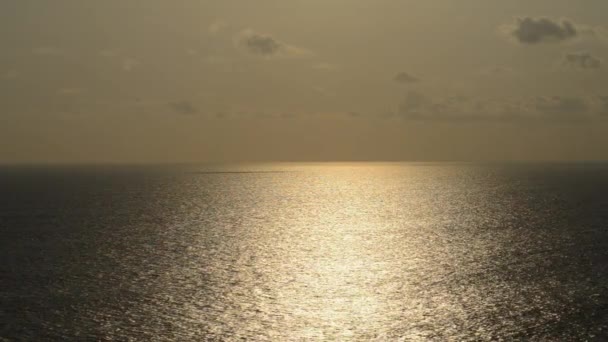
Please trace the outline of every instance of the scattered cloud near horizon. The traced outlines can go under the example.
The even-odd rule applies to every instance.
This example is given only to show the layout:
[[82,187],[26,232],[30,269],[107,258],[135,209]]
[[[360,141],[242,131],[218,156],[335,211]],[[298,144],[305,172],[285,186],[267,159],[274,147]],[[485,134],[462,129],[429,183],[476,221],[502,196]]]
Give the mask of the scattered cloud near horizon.
[[567,66],[576,68],[581,69],[596,69],[601,68],[602,62],[600,58],[593,55],[587,52],[579,52],[575,53],[570,53],[566,54],[563,58],[563,64]]
[[438,98],[429,96],[417,91],[409,91],[397,109],[397,116],[408,120],[431,121],[460,121],[464,122],[475,121],[542,121],[571,122],[586,121],[601,118],[608,110],[608,96],[543,96],[523,98],[501,99],[491,99],[473,98],[465,96],[451,96]]

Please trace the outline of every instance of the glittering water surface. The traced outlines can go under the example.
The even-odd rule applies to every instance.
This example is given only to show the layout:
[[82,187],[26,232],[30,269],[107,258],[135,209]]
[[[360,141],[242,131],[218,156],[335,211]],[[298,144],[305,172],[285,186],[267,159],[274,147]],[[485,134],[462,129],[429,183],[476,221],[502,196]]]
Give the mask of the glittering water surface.
[[467,165],[463,164],[261,164],[255,165],[164,168],[5,168],[0,170],[0,339],[49,340],[242,340],[479,340],[502,339],[560,340],[603,340],[608,334],[608,164]]

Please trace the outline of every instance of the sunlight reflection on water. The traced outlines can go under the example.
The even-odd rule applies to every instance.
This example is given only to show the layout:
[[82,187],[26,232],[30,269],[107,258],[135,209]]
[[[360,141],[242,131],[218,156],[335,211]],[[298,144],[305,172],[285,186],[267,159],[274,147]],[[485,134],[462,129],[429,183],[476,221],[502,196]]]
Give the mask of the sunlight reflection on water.
[[[47,186],[47,198],[39,195],[30,208],[45,208],[54,221],[19,215],[19,200],[6,207],[5,221],[24,230],[46,227],[50,235],[34,246],[32,240],[12,240],[15,253],[32,253],[41,247],[53,260],[25,265],[23,272],[10,271],[16,311],[45,313],[42,332],[36,333],[37,321],[14,322],[30,326],[31,337],[182,340],[187,339],[252,340],[393,340],[527,338],[575,338],[601,333],[603,308],[606,302],[605,241],[606,200],[595,195],[607,182],[605,169],[455,164],[274,164],[231,167],[229,174],[220,169],[196,168],[178,172],[83,174],[61,180],[62,199],[53,194],[54,186]],[[14,186],[13,193],[29,199],[24,186]],[[572,183],[572,176],[585,175],[586,182]]]

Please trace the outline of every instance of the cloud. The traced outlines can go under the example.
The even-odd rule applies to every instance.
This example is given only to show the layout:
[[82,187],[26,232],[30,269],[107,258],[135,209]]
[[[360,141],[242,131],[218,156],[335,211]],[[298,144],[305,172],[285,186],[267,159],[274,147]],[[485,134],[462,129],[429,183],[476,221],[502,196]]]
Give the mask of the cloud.
[[125,71],[129,72],[133,70],[140,65],[140,62],[138,60],[131,58],[127,58],[122,61],[122,69]]
[[508,117],[507,108],[501,108],[501,104],[496,102],[476,100],[463,96],[452,96],[441,98],[432,98],[421,93],[413,91],[410,91],[400,105],[398,111],[398,115],[403,118],[410,120],[433,121],[478,121],[503,120]]
[[535,97],[531,98],[493,99],[480,99],[463,96],[453,96],[437,98],[428,96],[416,91],[409,91],[399,106],[396,114],[400,117],[407,120],[464,122],[477,121],[494,121],[503,122],[539,120],[546,121],[579,121],[597,118],[608,113],[608,97],[599,97],[595,99],[588,97],[566,96]]
[[318,63],[313,65],[312,68],[318,70],[330,71],[334,71],[339,68],[335,65],[330,63],[322,62],[323,63]]
[[578,97],[570,97],[555,96],[551,97],[538,97],[535,102],[535,107],[539,112],[547,117],[556,118],[576,118],[588,112],[590,108],[585,99]]
[[543,43],[560,42],[572,39],[576,37],[583,31],[592,33],[592,29],[583,28],[566,19],[557,20],[545,17],[536,18],[532,17],[521,17],[515,19],[515,23],[504,28],[509,35],[516,39],[518,43],[531,45]]
[[597,98],[599,101],[599,114],[602,116],[608,117],[608,96],[600,96]]
[[331,91],[324,87],[318,86],[314,86],[316,87],[312,87],[312,89],[313,91],[326,97],[334,96],[333,95],[333,93]]
[[259,34],[252,31],[245,31],[242,33],[241,44],[248,49],[248,51],[252,53],[266,56],[273,55],[278,53],[285,48],[284,44],[270,36],[266,35]]
[[46,56],[60,56],[65,55],[65,51],[62,49],[55,47],[37,47],[32,50],[33,53],[37,55]]
[[307,56],[312,54],[310,51],[302,48],[287,44],[269,35],[256,32],[250,29],[240,31],[236,38],[236,42],[238,46],[246,50],[249,54],[265,57],[292,56],[292,57],[299,56]]
[[198,113],[198,108],[190,102],[188,101],[181,101],[177,102],[173,102],[169,103],[169,105],[174,112],[178,114],[185,115],[193,115]]
[[217,119],[224,119],[229,118],[229,116],[230,114],[224,111],[220,111],[214,114]]
[[478,72],[479,75],[484,76],[513,76],[517,73],[515,69],[511,67],[507,66],[503,66],[497,65],[499,66],[490,66],[481,68]]
[[186,50],[185,48],[185,53],[190,56],[197,56],[199,54],[198,50],[191,48],[187,48]]
[[601,67],[602,62],[599,58],[594,56],[589,53],[585,52],[581,52],[577,53],[570,53],[565,55],[563,59],[563,64],[572,67],[582,69],[597,69]]
[[80,94],[84,92],[84,89],[82,88],[77,87],[73,87],[71,88],[62,88],[58,89],[57,94],[62,95],[76,95]]
[[208,33],[211,35],[216,35],[226,28],[227,28],[228,25],[223,21],[221,20],[217,20],[215,21],[209,25],[208,29]]
[[14,70],[7,70],[2,77],[3,79],[8,80],[14,80],[18,78],[19,78],[20,75],[18,71]]
[[406,72],[399,72],[393,79],[395,82],[403,84],[408,84],[417,83],[421,81],[417,78]]
[[99,55],[104,58],[106,58],[113,63],[117,63],[122,70],[126,72],[130,72],[138,68],[141,64],[140,60],[125,55],[119,51],[114,49],[106,49],[99,51]]
[[423,116],[432,111],[432,101],[426,96],[420,93],[413,91],[407,92],[407,94],[403,102],[399,105],[399,113],[410,118],[415,118]]
[[119,52],[115,50],[111,49],[103,49],[105,50],[101,50],[99,53],[102,57],[111,58],[119,56]]

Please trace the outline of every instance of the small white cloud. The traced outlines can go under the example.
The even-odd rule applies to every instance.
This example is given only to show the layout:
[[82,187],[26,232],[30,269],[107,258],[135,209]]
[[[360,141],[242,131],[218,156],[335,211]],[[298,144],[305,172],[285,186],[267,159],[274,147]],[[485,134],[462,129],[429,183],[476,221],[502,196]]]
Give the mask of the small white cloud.
[[137,60],[132,58],[127,58],[122,61],[122,69],[127,72],[129,72],[133,70],[139,66],[140,64],[141,63]]
[[223,21],[221,20],[217,20],[215,21],[209,25],[208,29],[208,33],[211,35],[216,35],[220,33],[222,31],[227,28],[228,25]]
[[105,49],[103,50],[102,50],[98,53],[103,57],[110,58],[119,56],[119,55],[118,51],[110,49]]
[[18,71],[14,70],[7,70],[3,76],[4,79],[9,80],[13,80],[19,78],[20,75]]
[[339,68],[335,65],[330,63],[322,62],[323,63],[318,63],[313,65],[312,68],[316,70],[330,71],[334,71],[338,69]]
[[204,62],[208,64],[216,65],[223,64],[227,63],[228,61],[229,60],[224,57],[223,57],[215,55],[209,55],[204,58]]
[[74,87],[70,88],[62,88],[57,91],[58,94],[63,95],[76,95],[80,94],[84,92],[84,89],[77,87]]
[[315,93],[322,95],[326,97],[330,97],[334,96],[333,92],[328,89],[324,87],[318,86],[312,87],[312,89]]
[[64,50],[57,47],[37,47],[32,50],[33,53],[37,55],[46,56],[60,56],[65,54]]

